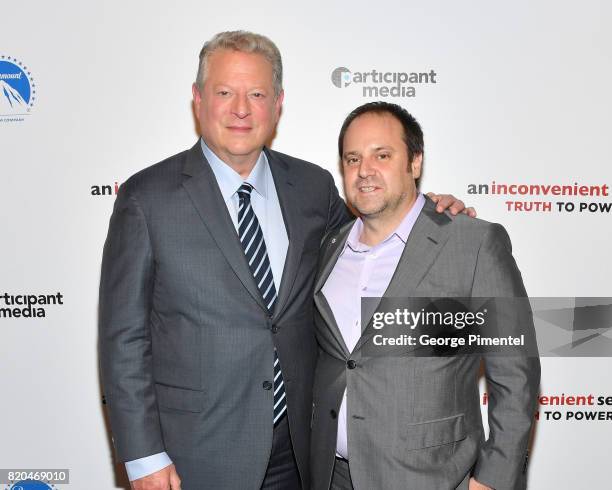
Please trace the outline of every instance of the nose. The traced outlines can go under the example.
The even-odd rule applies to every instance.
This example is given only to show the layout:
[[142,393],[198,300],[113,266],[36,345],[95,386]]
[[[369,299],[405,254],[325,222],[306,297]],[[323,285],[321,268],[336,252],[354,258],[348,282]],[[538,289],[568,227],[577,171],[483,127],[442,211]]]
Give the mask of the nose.
[[236,94],[233,101],[232,105],[231,110],[234,115],[240,119],[243,119],[249,115],[250,111],[248,98],[246,94]]
[[358,173],[360,178],[364,179],[374,174],[374,167],[370,158],[368,157],[363,157],[359,166]]

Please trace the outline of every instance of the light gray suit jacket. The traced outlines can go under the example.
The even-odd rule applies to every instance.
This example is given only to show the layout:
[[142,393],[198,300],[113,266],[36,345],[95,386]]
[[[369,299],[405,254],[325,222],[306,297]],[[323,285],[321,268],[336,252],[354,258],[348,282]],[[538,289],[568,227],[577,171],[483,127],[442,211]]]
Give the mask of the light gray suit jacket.
[[304,483],[308,487],[309,426],[312,404],[312,387],[317,348],[313,328],[313,286],[320,245],[325,232],[349,220],[344,203],[339,197],[331,175],[321,167],[266,149],[289,240],[289,245],[275,312],[269,317],[210,166],[204,159],[199,141],[194,147],[137,173],[122,185],[114,207],[104,251],[101,275],[99,337],[101,374],[118,460],[127,461],[166,451],[176,465],[185,490],[206,488],[258,489],[266,471],[272,443],[273,392],[267,382],[273,379],[274,347],[278,352],[286,389],[289,423],[296,460]]
[[[340,254],[351,228],[350,224],[327,236],[322,246],[321,263],[315,285],[316,331],[321,350],[315,375],[311,455],[312,489],[324,490],[329,488],[334,463],[337,428],[337,416],[343,392],[347,388],[348,451],[352,481],[357,490],[407,489],[424,490],[466,489],[471,472],[481,482],[499,490],[524,489],[528,442],[535,411],[540,375],[540,366],[538,357],[476,356],[429,357],[395,356],[370,356],[364,349],[374,333],[370,322],[352,353],[348,352],[329,305],[321,291]],[[460,215],[454,218],[436,213],[434,204],[428,199],[412,230],[397,268],[386,292],[386,297],[526,297],[520,273],[511,254],[510,240],[502,226]],[[485,358],[484,368],[489,396],[489,439],[485,442],[479,401],[478,380],[481,358]],[[521,323],[522,331],[534,336],[532,319],[527,305],[527,311],[507,311],[510,321]]]

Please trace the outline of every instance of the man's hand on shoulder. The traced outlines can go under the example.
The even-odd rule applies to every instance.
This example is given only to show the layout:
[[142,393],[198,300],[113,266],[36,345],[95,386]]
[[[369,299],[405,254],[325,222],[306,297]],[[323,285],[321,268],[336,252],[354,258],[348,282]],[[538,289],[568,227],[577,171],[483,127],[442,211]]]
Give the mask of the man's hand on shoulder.
[[482,484],[472,477],[469,481],[469,485],[468,490],[495,490],[490,487]]
[[440,213],[448,209],[449,212],[453,215],[460,213],[466,214],[470,217],[475,218],[477,214],[473,207],[466,208],[464,202],[449,194],[435,194],[431,192],[427,193],[427,195],[433,202],[437,204],[436,211]]
[[131,486],[132,490],[181,490],[181,482],[174,464],[172,464],[156,472],[141,478],[132,481]]

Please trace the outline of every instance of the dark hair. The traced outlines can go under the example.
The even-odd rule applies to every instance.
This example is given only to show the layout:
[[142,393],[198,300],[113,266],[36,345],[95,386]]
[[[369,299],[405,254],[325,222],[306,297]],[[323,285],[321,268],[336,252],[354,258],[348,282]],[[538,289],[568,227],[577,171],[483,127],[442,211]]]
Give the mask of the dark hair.
[[386,113],[396,118],[402,125],[404,132],[403,138],[407,146],[408,152],[409,162],[412,162],[415,156],[424,153],[424,146],[423,133],[419,124],[413,116],[405,109],[398,105],[382,101],[377,101],[364,104],[356,108],[347,116],[342,125],[338,140],[338,146],[340,158],[342,160],[343,150],[343,142],[346,131],[352,122],[359,116],[369,113],[373,113],[381,115]]

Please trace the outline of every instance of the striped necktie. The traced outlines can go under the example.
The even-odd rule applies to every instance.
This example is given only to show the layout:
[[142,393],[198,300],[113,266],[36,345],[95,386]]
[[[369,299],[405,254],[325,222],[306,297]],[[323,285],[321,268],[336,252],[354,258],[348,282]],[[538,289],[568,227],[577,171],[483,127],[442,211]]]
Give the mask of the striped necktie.
[[[254,187],[245,181],[238,190],[239,201],[238,220],[238,233],[248,263],[258,288],[261,293],[269,313],[273,313],[277,295],[270,263],[262,230],[251,204],[251,193]],[[274,410],[273,422],[275,426],[286,412],[287,407],[284,384],[279,360],[275,348],[274,353],[274,380],[273,384],[274,392]]]

